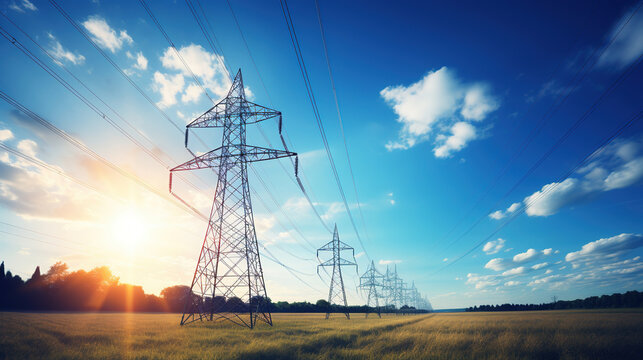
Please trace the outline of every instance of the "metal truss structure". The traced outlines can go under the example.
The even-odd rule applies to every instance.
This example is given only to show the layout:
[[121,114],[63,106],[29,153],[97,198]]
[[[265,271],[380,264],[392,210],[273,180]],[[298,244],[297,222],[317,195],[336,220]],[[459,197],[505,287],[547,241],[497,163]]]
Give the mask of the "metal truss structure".
[[364,289],[367,293],[367,304],[368,309],[365,314],[367,318],[371,308],[374,309],[380,319],[381,317],[381,310],[379,300],[383,295],[381,291],[378,292],[378,288],[382,289],[383,285],[384,276],[376,269],[373,260],[364,274],[360,278],[359,288]]
[[210,168],[218,174],[216,189],[206,232],[181,320],[181,325],[205,319],[210,321],[227,320],[239,325],[253,328],[259,320],[272,326],[272,319],[266,300],[267,296],[256,235],[248,182],[248,163],[295,156],[294,152],[259,147],[246,144],[246,125],[258,123],[273,118],[279,118],[279,132],[281,133],[281,113],[246,100],[241,70],[239,70],[226,97],[202,115],[187,125],[185,143],[187,149],[189,129],[198,128],[223,128],[223,137],[221,146],[182,164],[170,170],[170,193],[172,189],[172,174],[176,172]]
[[[318,276],[320,267],[333,267],[330,285],[328,301],[331,306],[335,303],[341,305],[343,304],[345,316],[350,319],[342,274],[341,267],[346,266],[357,266],[354,256],[354,249],[340,240],[338,235],[337,224],[334,228],[333,240],[323,246],[317,250],[317,257],[319,257],[319,251],[327,251],[332,252],[332,258],[318,265],[317,270]],[[353,262],[341,257],[341,251],[346,251],[348,250],[352,251]],[[330,317],[331,308],[326,314],[326,320]]]
[[417,310],[432,311],[431,303],[419,293],[413,281],[410,287],[407,287],[407,283],[400,278],[397,271],[397,265],[392,272],[387,265],[387,270],[382,280],[382,289],[384,293],[385,306],[396,309],[396,313],[400,313],[405,314],[411,312],[416,312]]

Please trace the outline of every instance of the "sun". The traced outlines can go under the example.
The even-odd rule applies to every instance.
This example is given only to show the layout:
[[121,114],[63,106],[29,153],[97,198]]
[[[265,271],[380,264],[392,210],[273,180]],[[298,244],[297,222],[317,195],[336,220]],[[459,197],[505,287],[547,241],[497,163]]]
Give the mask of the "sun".
[[115,216],[112,226],[112,239],[115,245],[119,246],[122,250],[131,251],[136,250],[137,247],[146,240],[148,234],[149,224],[146,218],[134,209],[126,209]]

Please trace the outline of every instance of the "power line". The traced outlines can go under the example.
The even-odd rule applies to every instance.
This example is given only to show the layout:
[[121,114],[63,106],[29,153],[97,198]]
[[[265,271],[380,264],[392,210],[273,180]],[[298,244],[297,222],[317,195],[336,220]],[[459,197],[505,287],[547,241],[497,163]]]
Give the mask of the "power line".
[[353,188],[357,204],[362,223],[368,239],[370,240],[370,238],[363,214],[361,205],[358,194],[356,182],[350,157],[346,138],[338,98],[334,79],[328,52],[325,34],[323,26],[319,4],[319,0],[315,0],[315,4],[323,46],[326,61],[333,92],[334,100],[342,137],[350,174],[353,186]]
[[[598,48],[587,58],[582,66],[571,81],[567,92],[559,103],[554,102],[539,124],[525,140],[520,150],[514,154],[512,158],[492,184],[469,211],[469,213],[473,210],[497,183],[500,178],[505,174],[511,164],[526,148],[537,134],[541,131],[545,124],[562,105],[568,98],[573,91],[594,67],[605,52],[613,43],[641,5],[637,8],[620,27],[598,56],[594,56],[598,52]],[[518,182],[497,201],[492,205],[491,209],[484,214],[477,220],[463,233],[457,238],[446,246],[445,250],[463,238],[480,223],[507,197],[529,176],[539,167],[542,162],[546,160],[557,147],[578,128],[594,110],[615,87],[619,86],[622,80],[627,77],[640,61],[640,57],[625,70],[619,76],[599,97],[590,107],[590,113],[582,116],[577,122],[573,124],[561,138],[549,148],[547,152],[526,172]],[[595,60],[585,73],[581,75],[582,71],[593,57]],[[550,116],[545,116],[548,112]]]
[[554,190],[566,179],[590,160],[597,156],[625,130],[643,117],[643,111],[639,111],[607,138],[593,151],[586,156],[571,169],[552,183],[552,186],[542,190],[537,196],[533,198],[524,206],[511,215],[506,221],[495,229],[492,233],[456,259],[440,268],[430,275],[433,275],[441,271],[459,261],[471,253],[480,246],[493,237],[505,227],[523,213],[531,206],[547,194],[548,194]]
[[303,57],[299,43],[286,0],[280,0],[283,14],[295,52],[300,70],[305,84],[308,97],[312,107],[315,119],[317,123],[331,168],[341,196],[351,223],[357,237],[364,252],[370,261],[370,258],[362,240],[354,220],[342,186],[332,155],[318,108]]
[[[62,86],[85,104],[101,118],[107,122],[136,146],[152,158],[158,163],[166,169],[171,168],[152,151],[148,149],[135,138],[119,125],[108,115],[101,110],[64,79],[53,69],[46,64],[36,55],[28,49],[18,40],[14,37],[0,25],[0,34],[24,54],[62,85]],[[13,22],[11,23],[16,27],[34,43],[48,56],[53,60],[55,60],[53,56],[36,42],[19,27]],[[73,76],[96,97],[105,104],[100,98],[83,83],[79,79]],[[199,189],[188,180],[182,177],[183,180],[197,190]],[[132,128],[132,125],[128,123]]]
[[[190,0],[185,0],[201,31],[215,54],[219,51],[211,39],[214,38],[215,42],[218,42],[211,24],[199,0],[197,2],[202,16],[206,21],[212,36],[211,37],[208,31],[203,25],[197,14],[194,6]],[[297,174],[294,180],[279,159],[277,161],[290,180],[300,188],[306,200],[323,227],[330,233],[333,232],[325,222],[317,210],[311,197],[312,193],[309,195],[304,184]],[[245,47],[249,56],[253,61],[254,68],[261,81],[264,91],[272,107],[274,107],[271,96],[264,82],[260,72],[247,42],[239,21],[229,3],[228,4],[231,12],[233,16],[238,30],[241,36],[244,40]],[[280,122],[280,138],[283,145],[286,150],[292,147],[287,145],[286,138],[291,145],[293,144],[284,128],[282,132]],[[270,147],[273,147],[272,143],[263,130],[261,124],[256,124],[260,133]],[[311,188],[310,184],[302,168],[298,171],[309,189]],[[225,56],[219,56],[219,60],[227,70],[224,60]],[[294,160],[290,159],[293,166],[298,167]],[[218,46],[221,50],[221,54],[224,54],[220,45]],[[229,71],[227,75],[231,77]]]
[[[49,0],[52,5],[90,44],[128,81],[161,115],[164,118],[183,135],[183,130],[150,98],[120,67],[90,36],[86,33],[74,19],[70,17],[64,9],[54,0]],[[197,135],[195,135],[199,141],[203,146],[207,147],[204,141]],[[188,148],[186,150],[194,157],[194,155]]]
[[146,0],[139,0],[142,6],[153,21],[156,26],[162,34],[168,43],[182,63],[187,71],[190,73],[195,83],[199,86],[202,91],[209,99],[212,103],[216,103],[215,102],[196,75],[188,65],[181,54],[164,29],[151,10],[145,1]]

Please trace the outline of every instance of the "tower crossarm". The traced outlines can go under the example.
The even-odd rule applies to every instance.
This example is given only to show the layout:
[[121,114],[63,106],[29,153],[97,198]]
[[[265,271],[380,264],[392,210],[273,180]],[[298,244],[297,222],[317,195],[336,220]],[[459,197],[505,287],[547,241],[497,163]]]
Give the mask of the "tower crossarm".
[[272,149],[249,145],[230,145],[232,146],[221,147],[217,148],[177,166],[170,170],[170,172],[202,169],[209,168],[219,168],[222,159],[227,158],[232,159],[225,163],[229,165],[235,165],[241,162],[256,162],[294,156],[298,153],[283,150]]
[[241,106],[231,103],[228,97],[217,104],[188,124],[186,128],[215,128],[227,126],[230,124],[254,124],[281,116],[281,112],[269,108],[249,101],[243,101]]

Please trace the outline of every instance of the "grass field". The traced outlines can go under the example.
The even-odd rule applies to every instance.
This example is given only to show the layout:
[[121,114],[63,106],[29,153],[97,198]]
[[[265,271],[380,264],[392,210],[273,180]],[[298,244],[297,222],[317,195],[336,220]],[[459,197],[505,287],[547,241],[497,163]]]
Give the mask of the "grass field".
[[464,358],[487,359],[635,359],[643,355],[643,310],[605,310],[601,311],[560,311],[485,313],[442,313],[365,319],[363,314],[354,314],[350,321],[338,317],[325,321],[322,314],[273,314],[274,327],[260,325],[253,331],[223,323],[197,323],[184,327],[178,326],[179,316],[175,314],[150,314],[0,313],[0,358],[78,358],[153,358],[264,359],[268,358],[291,359],[344,359],[459,359]]

